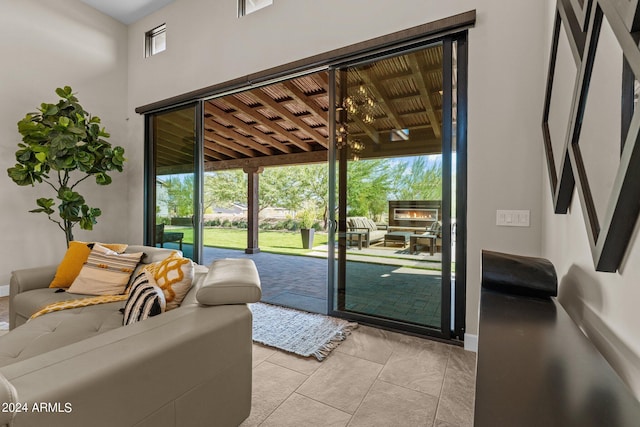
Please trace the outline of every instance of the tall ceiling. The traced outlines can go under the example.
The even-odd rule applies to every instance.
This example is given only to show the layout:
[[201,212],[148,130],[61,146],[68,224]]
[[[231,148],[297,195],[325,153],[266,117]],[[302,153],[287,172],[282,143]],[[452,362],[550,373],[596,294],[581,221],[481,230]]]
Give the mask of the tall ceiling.
[[158,10],[175,0],[80,0],[85,3],[127,25],[133,23],[146,16]]
[[[206,101],[204,105],[204,153],[206,170],[211,170],[307,163],[326,160],[329,141],[329,83],[328,72],[325,71]],[[344,97],[353,97],[365,88],[367,100],[371,100],[370,112],[373,117],[368,120],[358,112],[345,114],[349,139],[362,141],[369,156],[424,154],[441,152],[443,68],[443,50],[441,44],[413,53],[381,60],[365,66],[350,68],[346,72],[338,73],[338,79],[346,88],[336,92]],[[189,164],[193,164],[194,116],[192,109],[163,114],[156,119],[157,167],[169,173],[176,173]],[[403,131],[407,133],[404,138],[393,138]]]

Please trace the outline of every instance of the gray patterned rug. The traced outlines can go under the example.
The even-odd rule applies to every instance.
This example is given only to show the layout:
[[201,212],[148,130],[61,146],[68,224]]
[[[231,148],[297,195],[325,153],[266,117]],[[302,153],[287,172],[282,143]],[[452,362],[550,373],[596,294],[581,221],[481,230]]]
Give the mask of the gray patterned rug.
[[329,354],[334,349],[350,334],[351,330],[357,327],[357,323],[352,323],[344,320],[322,315],[261,303],[248,304],[253,314],[253,341],[269,346],[274,347],[306,357],[313,356],[320,361],[324,360]]

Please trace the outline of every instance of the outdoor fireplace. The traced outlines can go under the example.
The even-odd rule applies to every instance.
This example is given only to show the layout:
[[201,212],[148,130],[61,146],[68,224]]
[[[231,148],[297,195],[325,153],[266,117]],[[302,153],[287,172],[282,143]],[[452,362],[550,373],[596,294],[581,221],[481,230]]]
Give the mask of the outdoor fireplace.
[[420,200],[416,201],[398,200],[400,201],[389,201],[389,226],[396,227],[422,227],[426,228],[436,221],[441,220],[441,201]]

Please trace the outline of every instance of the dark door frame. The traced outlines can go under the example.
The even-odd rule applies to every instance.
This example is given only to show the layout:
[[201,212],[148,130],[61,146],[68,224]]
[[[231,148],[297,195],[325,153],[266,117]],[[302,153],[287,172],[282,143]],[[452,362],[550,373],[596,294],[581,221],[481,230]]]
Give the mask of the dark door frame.
[[[368,57],[359,57],[357,61],[343,61],[330,66],[329,87],[333,92],[329,105],[337,105],[337,98],[335,93],[337,74],[343,72],[342,68],[387,57],[405,54],[422,49],[439,42],[443,43],[443,92],[452,94],[452,51],[454,41],[457,47],[457,74],[455,147],[452,147],[453,134],[452,98],[445,96],[443,102],[443,127],[442,134],[443,170],[443,195],[449,199],[443,206],[443,239],[443,247],[451,247],[451,196],[456,198],[456,252],[454,256],[456,262],[454,294],[451,293],[451,251],[443,251],[442,270],[442,301],[441,330],[362,314],[340,311],[335,305],[343,306],[345,290],[337,286],[345,282],[345,269],[335,266],[335,258],[329,256],[328,310],[330,315],[344,318],[389,329],[430,336],[448,341],[452,340],[463,341],[466,317],[466,247],[467,166],[467,30],[462,32],[429,40],[413,46],[376,52]],[[340,209],[339,222],[331,221],[335,226],[330,229],[330,251],[336,247],[333,242],[337,242],[337,263],[346,263],[346,241],[343,235],[335,240],[335,233],[346,230],[346,196],[344,191],[339,191],[337,201]],[[337,154],[334,140],[330,146],[329,162],[337,165],[336,169],[338,182],[344,182],[347,178],[347,161]],[[451,160],[453,150],[456,154],[456,193],[452,194],[452,180]],[[330,116],[330,124],[339,119],[335,110]],[[451,310],[452,304],[455,315],[451,322]],[[335,182],[330,182],[330,188],[335,188]]]
[[[153,137],[152,120],[154,114],[196,104],[196,147],[202,148],[202,132],[203,100],[224,94],[266,85],[275,80],[283,80],[319,67],[335,67],[340,64],[378,55],[404,52],[446,38],[457,41],[458,52],[457,60],[459,72],[457,81],[456,168],[458,182],[456,196],[456,282],[455,293],[451,296],[456,314],[449,334],[432,334],[422,328],[405,327],[401,324],[397,326],[406,332],[431,335],[445,339],[463,340],[465,328],[466,284],[466,266],[467,150],[467,50],[468,28],[473,27],[476,19],[476,10],[466,12],[317,55],[277,67],[138,107],[134,111],[145,116],[145,122],[144,225],[144,241],[147,245],[153,241],[155,217],[155,192],[153,180],[154,153],[150,143]],[[203,158],[198,154],[196,167],[199,171],[196,181],[197,191],[202,192]],[[329,113],[331,135],[335,135],[335,116],[330,108]],[[336,274],[334,260],[329,259],[329,274]],[[337,160],[331,147],[328,156],[330,162]],[[201,212],[200,204],[193,207],[195,212]],[[335,231],[336,223],[330,223],[330,230]],[[328,304],[334,303],[331,295]],[[201,228],[194,226],[194,232]]]

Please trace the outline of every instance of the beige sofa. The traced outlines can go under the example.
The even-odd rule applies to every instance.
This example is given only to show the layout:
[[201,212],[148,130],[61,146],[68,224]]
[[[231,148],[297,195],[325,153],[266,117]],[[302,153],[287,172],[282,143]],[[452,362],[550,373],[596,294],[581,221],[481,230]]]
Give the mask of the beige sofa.
[[[249,415],[251,406],[252,318],[246,303],[259,301],[261,294],[259,277],[252,261],[245,259],[215,261],[208,270],[197,272],[193,285],[180,307],[129,326],[122,326],[121,302],[53,312],[26,322],[30,315],[52,301],[72,298],[68,293],[56,293],[47,286],[55,275],[56,266],[13,271],[10,287],[10,332],[0,338],[0,426],[237,426]],[[158,248],[130,246],[126,252],[146,252],[145,263],[161,260],[173,251]]]

